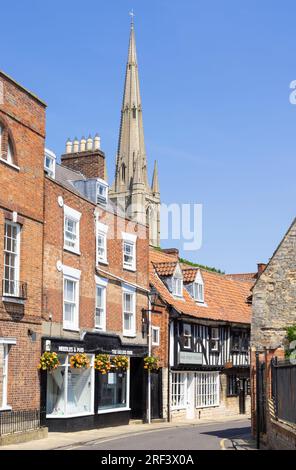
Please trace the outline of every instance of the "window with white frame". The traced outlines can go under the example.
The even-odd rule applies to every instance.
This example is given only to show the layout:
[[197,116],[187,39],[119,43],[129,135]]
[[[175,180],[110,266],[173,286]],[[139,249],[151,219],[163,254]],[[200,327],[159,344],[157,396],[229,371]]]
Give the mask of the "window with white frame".
[[77,254],[80,254],[80,223],[81,213],[65,205],[64,206],[64,249],[71,251]]
[[204,302],[204,285],[202,277],[200,271],[198,271],[194,282],[193,285],[193,295],[194,299],[198,302]]
[[123,334],[126,336],[136,336],[136,293],[135,289],[129,286],[123,286]]
[[213,352],[219,352],[219,345],[220,341],[219,334],[219,328],[217,327],[211,327],[210,330],[210,350]]
[[123,246],[123,268],[126,269],[134,271],[136,270],[136,242],[137,236],[132,234],[122,232]]
[[215,406],[219,406],[219,372],[197,372],[195,375],[195,383],[196,407],[199,408]]
[[71,368],[70,363],[70,355],[62,354],[58,354],[60,364],[58,368],[47,374],[47,397],[46,410],[48,418],[56,418],[60,417],[88,415],[94,412],[93,406],[94,400],[94,355],[87,355],[91,366],[88,368]]
[[97,201],[98,205],[100,203],[106,204],[108,199],[108,185],[106,181],[99,179],[97,181]]
[[98,383],[98,414],[101,414],[112,411],[129,409],[129,385],[130,373],[129,368],[127,371],[113,370],[106,374],[99,374]]
[[99,277],[95,276],[96,286],[96,299],[95,322],[95,327],[104,331],[106,330],[106,290],[108,281]]
[[48,149],[45,149],[44,162],[44,169],[47,174],[52,178],[55,178],[55,172],[56,156],[53,152]]
[[158,327],[152,326],[151,330],[152,340],[152,345],[155,346],[159,346],[160,342],[160,327]]
[[192,343],[192,328],[190,324],[183,324],[183,347],[186,349],[191,349]]
[[182,297],[183,295],[183,277],[181,269],[179,265],[177,264],[175,271],[172,278],[172,294],[178,297]]
[[19,280],[20,258],[20,225],[7,220],[6,219],[4,229],[4,271],[3,294],[5,296],[13,296],[18,297],[19,291]]
[[102,263],[107,263],[107,238],[108,226],[104,224],[97,222],[97,264],[101,262]]
[[64,276],[63,280],[64,286],[63,292],[64,296],[63,303],[63,328],[69,330],[73,330],[77,331],[79,328],[79,287],[80,271],[73,268],[69,268],[63,265],[63,270]]
[[187,386],[186,373],[176,372],[172,372],[171,385],[171,403],[172,409],[177,409],[184,408],[186,407],[187,395]]

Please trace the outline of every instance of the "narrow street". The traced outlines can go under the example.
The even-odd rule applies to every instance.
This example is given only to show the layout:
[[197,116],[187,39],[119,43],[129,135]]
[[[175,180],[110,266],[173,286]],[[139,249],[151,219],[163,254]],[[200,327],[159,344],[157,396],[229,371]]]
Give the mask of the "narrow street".
[[68,450],[127,450],[131,449],[136,450],[225,450],[225,440],[233,438],[250,436],[250,421],[245,419],[240,421],[234,421],[226,423],[202,424],[173,428],[142,432],[131,435],[124,435],[106,439],[102,439],[83,444],[83,445],[67,447]]

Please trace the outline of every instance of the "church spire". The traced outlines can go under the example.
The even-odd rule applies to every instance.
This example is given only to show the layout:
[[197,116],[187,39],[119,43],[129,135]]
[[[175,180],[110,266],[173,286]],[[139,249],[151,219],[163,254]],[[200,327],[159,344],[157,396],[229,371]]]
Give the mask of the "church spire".
[[129,44],[123,98],[121,113],[121,119],[118,145],[115,180],[115,191],[130,190],[136,161],[138,160],[142,175],[142,179],[146,187],[148,187],[147,176],[147,167],[143,125],[141,100],[139,82],[135,35],[133,17],[132,13]]
[[149,225],[149,237],[150,243],[154,246],[159,246],[160,240],[160,200],[157,165],[155,163],[152,186],[148,183],[146,153],[145,148],[141,98],[140,93],[138,69],[133,13],[131,12],[131,21],[129,42],[122,104],[119,136],[116,163],[115,180],[109,191],[110,200],[123,210],[127,215],[140,224]]

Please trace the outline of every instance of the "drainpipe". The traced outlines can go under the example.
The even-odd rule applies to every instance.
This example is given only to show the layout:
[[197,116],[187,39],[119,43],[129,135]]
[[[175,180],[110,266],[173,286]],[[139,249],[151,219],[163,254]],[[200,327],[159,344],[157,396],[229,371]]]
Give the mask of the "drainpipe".
[[260,352],[256,351],[256,447],[259,451],[260,447],[260,399],[259,395],[260,391],[259,380],[259,353]]
[[[151,334],[152,330],[151,319],[151,302],[148,296],[148,355],[151,356],[151,351],[152,347],[151,342]],[[151,424],[151,372],[148,368],[148,407],[147,418],[148,424]]]
[[171,326],[172,320],[169,316],[168,327],[168,381],[167,379],[168,384],[167,403],[167,407],[168,417],[167,415],[168,422],[171,422],[171,412],[170,399],[171,381],[170,356],[171,340],[170,342],[171,330]]

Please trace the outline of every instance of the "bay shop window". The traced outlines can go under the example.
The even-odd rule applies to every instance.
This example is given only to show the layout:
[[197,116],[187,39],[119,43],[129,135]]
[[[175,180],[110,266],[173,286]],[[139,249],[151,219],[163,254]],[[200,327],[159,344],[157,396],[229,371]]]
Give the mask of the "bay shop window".
[[[129,369],[126,371],[114,371],[104,375],[94,370],[94,354],[87,355],[90,361],[90,367],[77,369],[70,367],[71,354],[58,354],[60,364],[58,368],[47,374],[47,393],[46,406],[47,418],[63,418],[107,413],[119,411],[124,411],[129,409]],[[98,408],[94,408],[95,398],[97,398]],[[97,384],[95,388],[95,374],[97,374]]]
[[60,366],[52,372],[47,374],[47,417],[61,417],[85,415],[93,413],[94,375],[93,360],[94,362],[94,355],[87,356],[91,362],[91,368],[86,368],[76,369],[70,367],[70,355],[59,355]]
[[[220,399],[219,388],[219,371],[207,372],[173,372],[171,382],[171,406],[173,410],[184,409],[188,406],[188,398],[193,399],[194,407],[197,408],[201,408],[219,406]],[[192,395],[188,388],[194,387],[194,394]]]

